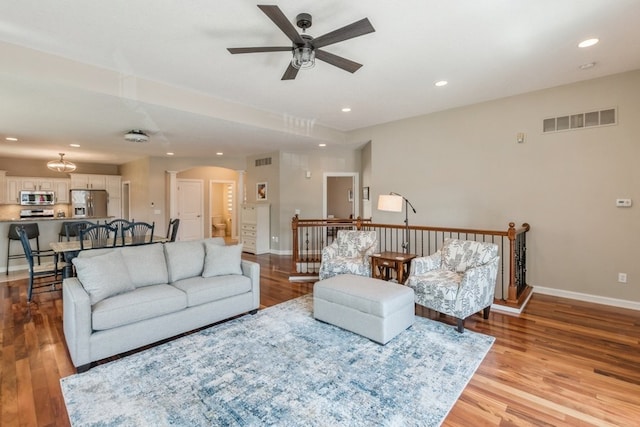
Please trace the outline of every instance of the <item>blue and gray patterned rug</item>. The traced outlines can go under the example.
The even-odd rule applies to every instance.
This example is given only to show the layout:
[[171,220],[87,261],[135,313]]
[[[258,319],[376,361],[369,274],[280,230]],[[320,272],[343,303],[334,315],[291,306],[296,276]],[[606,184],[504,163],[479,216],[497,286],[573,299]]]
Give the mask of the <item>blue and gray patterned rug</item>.
[[413,326],[383,346],[355,334],[315,320],[312,316],[312,295],[307,295],[199,332],[60,380],[65,402],[72,426],[257,426],[268,425],[291,426],[365,426],[378,425],[401,426],[436,426],[440,425],[492,345],[495,338],[466,330],[462,335],[451,326],[417,317]]

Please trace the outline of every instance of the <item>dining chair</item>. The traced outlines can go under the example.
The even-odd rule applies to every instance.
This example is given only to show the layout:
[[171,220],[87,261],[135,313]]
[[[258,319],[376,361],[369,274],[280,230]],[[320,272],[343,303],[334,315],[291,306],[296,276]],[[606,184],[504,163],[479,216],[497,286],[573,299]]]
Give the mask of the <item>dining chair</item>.
[[155,226],[155,222],[150,224],[145,222],[133,222],[122,229],[122,233],[123,241],[127,240],[128,237],[130,237],[130,244],[135,245],[153,243],[153,234]]
[[66,241],[71,241],[73,237],[73,239],[78,239],[80,235],[80,231],[94,225],[94,223],[84,220],[80,220],[76,221],[67,221],[63,222],[62,226],[64,229],[64,234],[66,238]]
[[[130,221],[126,219],[120,218],[119,219],[115,219],[111,221],[107,222],[107,224],[115,228],[116,228],[116,236],[120,237],[123,236],[123,229],[127,227],[133,223],[135,221]],[[122,240],[120,244],[124,245],[124,240]],[[118,245],[118,243],[115,244]]]
[[11,253],[12,241],[19,241],[20,238],[17,232],[18,228],[23,228],[26,232],[29,241],[34,240],[36,248],[34,252],[38,254],[36,256],[38,264],[41,264],[41,257],[53,256],[53,251],[40,251],[39,236],[40,235],[38,223],[14,223],[9,225],[8,237],[7,254],[6,267],[7,265],[6,274],[9,275],[9,261],[12,259],[20,259],[26,256],[22,253]]
[[90,243],[90,247],[86,247],[86,249],[92,249],[110,247],[115,247],[117,242],[116,228],[106,224],[95,224],[93,225],[81,230],[79,236],[81,250],[84,250],[88,243]]
[[34,251],[31,247],[28,231],[26,227],[20,226],[15,228],[22,245],[26,259],[27,259],[29,268],[29,277],[27,293],[27,301],[31,303],[34,289],[41,289],[46,287],[50,287],[49,291],[55,291],[58,284],[62,285],[62,269],[58,267],[57,257],[54,257],[54,263],[49,263],[36,265],[34,259],[41,255],[42,252],[50,252],[48,251]]
[[174,219],[170,219],[166,237],[171,242],[175,242],[177,235],[180,222],[180,218],[176,218]]

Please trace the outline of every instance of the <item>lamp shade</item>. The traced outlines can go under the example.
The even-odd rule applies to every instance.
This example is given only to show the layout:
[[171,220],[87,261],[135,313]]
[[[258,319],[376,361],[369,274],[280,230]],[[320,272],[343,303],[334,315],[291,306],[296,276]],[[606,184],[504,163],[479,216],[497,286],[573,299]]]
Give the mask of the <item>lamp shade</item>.
[[379,196],[377,209],[383,211],[398,212],[402,212],[403,197],[401,196],[389,194],[390,195],[381,195]]

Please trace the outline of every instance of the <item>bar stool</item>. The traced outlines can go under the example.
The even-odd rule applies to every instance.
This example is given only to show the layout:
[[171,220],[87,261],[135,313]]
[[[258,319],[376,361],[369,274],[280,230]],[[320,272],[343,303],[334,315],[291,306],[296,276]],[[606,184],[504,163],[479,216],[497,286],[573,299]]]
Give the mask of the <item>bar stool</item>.
[[[37,223],[12,223],[9,227],[7,253],[6,272],[7,276],[9,272],[9,259],[21,259],[26,257],[21,245],[19,247],[21,252],[12,254],[11,251],[12,241],[16,241],[20,242],[20,237],[17,231],[17,227],[24,227],[30,242],[35,239],[36,243],[36,254],[40,252],[39,241],[39,228]],[[38,259],[38,265],[40,265],[40,256],[36,255]]]

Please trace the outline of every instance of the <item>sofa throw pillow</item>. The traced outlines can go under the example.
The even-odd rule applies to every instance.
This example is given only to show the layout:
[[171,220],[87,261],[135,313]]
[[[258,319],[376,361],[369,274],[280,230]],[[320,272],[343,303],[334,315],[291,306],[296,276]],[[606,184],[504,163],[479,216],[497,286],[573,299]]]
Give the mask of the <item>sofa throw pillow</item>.
[[167,243],[163,244],[166,257],[166,261],[169,278],[169,283],[173,283],[179,280],[202,275],[205,253],[204,245],[202,240],[196,240],[192,241],[180,241]]
[[123,263],[123,258],[120,251],[114,251],[106,254],[93,257],[81,258],[74,258],[72,262],[76,268],[77,276],[82,285],[89,295],[91,304],[93,305],[109,297],[135,289],[129,277],[128,272]]
[[225,246],[221,246],[217,244],[207,242],[205,245],[205,252],[206,252],[202,276],[206,278],[216,276],[236,274],[242,274],[241,262],[242,244]]
[[132,283],[136,288],[145,286],[168,283],[168,276],[163,247],[162,243],[154,243],[142,245],[121,247],[121,251],[125,265]]

